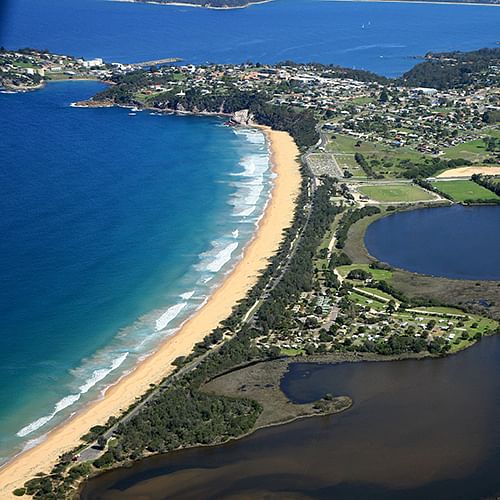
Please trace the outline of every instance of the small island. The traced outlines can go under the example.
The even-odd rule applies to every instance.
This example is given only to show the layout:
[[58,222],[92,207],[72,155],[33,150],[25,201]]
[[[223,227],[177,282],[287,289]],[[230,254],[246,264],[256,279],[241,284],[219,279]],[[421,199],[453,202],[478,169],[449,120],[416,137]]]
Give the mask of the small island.
[[[245,8],[253,5],[271,2],[272,0],[181,0],[177,1],[171,0],[113,0],[121,2],[144,3],[163,5],[183,6],[196,7],[211,9],[234,9]],[[419,3],[421,2],[426,3],[445,4],[449,3],[458,4],[485,5],[500,5],[500,0],[413,0],[337,0],[340,1],[347,1],[370,2],[376,1],[385,2],[394,2]]]
[[177,1],[171,0],[114,0],[121,2],[144,3],[163,5],[183,6],[204,8],[209,9],[237,9],[249,7],[249,6],[258,4],[267,3],[273,0],[181,0]]

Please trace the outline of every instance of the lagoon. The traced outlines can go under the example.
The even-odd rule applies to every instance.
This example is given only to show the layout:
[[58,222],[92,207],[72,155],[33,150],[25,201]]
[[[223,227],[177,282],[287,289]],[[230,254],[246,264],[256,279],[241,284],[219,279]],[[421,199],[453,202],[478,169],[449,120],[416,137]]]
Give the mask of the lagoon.
[[396,213],[378,220],[371,224],[366,231],[365,244],[369,253],[375,258],[392,266],[413,272],[447,278],[471,280],[500,280],[500,206],[481,206],[465,207],[460,204],[449,207],[429,208]]
[[161,499],[214,498],[221,499],[238,498],[351,499],[480,499],[500,493],[500,431],[497,424],[500,418],[500,338],[491,336],[461,354],[440,359],[330,364],[292,364],[282,383],[282,388],[291,399],[298,402],[311,402],[327,393],[352,396],[354,403],[352,409],[337,415],[307,419],[283,426],[261,430],[249,437],[222,446],[181,451],[142,460],[131,467],[106,473],[86,483],[81,499],[86,500],[109,500],[133,498]]

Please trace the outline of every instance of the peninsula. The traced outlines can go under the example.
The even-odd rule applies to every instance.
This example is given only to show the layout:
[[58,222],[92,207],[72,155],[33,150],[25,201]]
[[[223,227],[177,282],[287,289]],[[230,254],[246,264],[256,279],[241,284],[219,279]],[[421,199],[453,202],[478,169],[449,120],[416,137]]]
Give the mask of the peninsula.
[[485,49],[468,53],[428,54],[424,61],[398,79],[389,79],[367,72],[317,64],[180,65],[113,71],[105,77],[112,85],[79,106],[126,106],[158,113],[216,114],[225,116],[227,126],[263,126],[268,137],[277,176],[272,198],[258,231],[239,265],[203,309],[157,352],[110,390],[103,399],[50,434],[45,442],[23,454],[0,470],[1,497],[11,494],[49,499],[74,498],[82,481],[109,468],[125,465],[147,456],[193,446],[218,444],[250,433],[257,428],[303,417],[348,410],[351,402],[347,394],[326,394],[312,405],[290,407],[278,386],[286,365],[297,360],[334,362],[444,356],[465,349],[487,335],[499,333],[500,294],[497,282],[455,280],[415,274],[376,260],[364,247],[364,233],[371,222],[398,211],[458,204],[500,204],[500,85],[500,49]]

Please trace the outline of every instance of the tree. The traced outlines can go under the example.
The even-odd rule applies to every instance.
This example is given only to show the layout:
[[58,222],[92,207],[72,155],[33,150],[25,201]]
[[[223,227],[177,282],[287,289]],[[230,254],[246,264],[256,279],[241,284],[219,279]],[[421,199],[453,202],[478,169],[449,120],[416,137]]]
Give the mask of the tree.
[[100,435],[97,440],[97,443],[100,449],[103,450],[104,450],[107,444],[107,440],[104,435]]

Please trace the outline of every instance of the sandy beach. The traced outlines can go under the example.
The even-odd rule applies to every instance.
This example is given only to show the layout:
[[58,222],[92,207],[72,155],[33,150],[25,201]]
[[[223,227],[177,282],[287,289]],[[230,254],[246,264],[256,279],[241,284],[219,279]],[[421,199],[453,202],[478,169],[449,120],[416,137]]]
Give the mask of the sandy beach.
[[440,178],[452,178],[463,177],[467,178],[474,174],[491,175],[500,175],[500,167],[490,167],[462,167],[446,170],[435,177]]
[[279,246],[284,228],[288,227],[292,221],[296,198],[300,188],[301,178],[297,158],[299,151],[289,134],[261,127],[268,137],[272,156],[273,168],[276,175],[271,197],[253,240],[248,244],[242,259],[208,301],[176,334],[165,341],[156,352],[137,365],[135,369],[107,391],[105,397],[90,404],[73,417],[49,433],[45,441],[33,448],[19,455],[0,469],[0,499],[15,498],[11,492],[39,472],[48,472],[57,460],[58,456],[79,444],[80,438],[92,426],[105,423],[111,415],[117,416],[149,388],[150,384],[157,383],[172,371],[172,360],[179,356],[189,354],[194,344],[200,341],[214,328],[231,313],[233,306],[244,297]]

